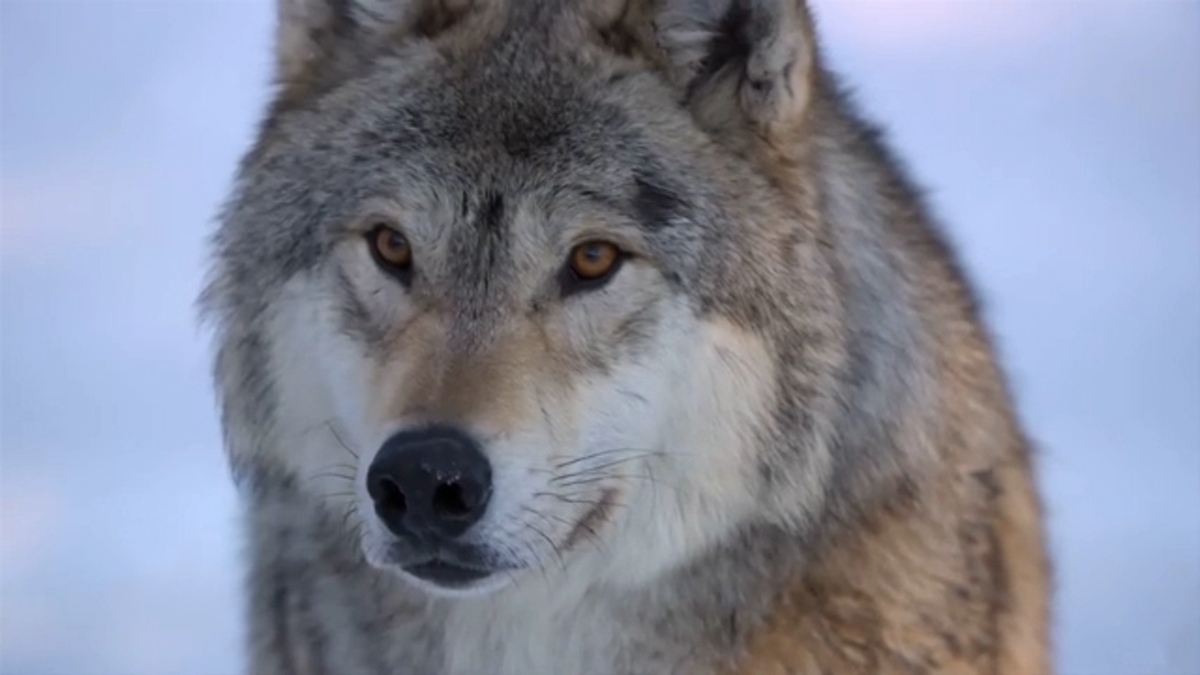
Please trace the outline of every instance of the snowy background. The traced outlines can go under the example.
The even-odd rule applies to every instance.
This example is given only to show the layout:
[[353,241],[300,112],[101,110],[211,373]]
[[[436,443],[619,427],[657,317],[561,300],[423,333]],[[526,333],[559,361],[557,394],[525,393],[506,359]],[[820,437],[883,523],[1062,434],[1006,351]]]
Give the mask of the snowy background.
[[[204,238],[264,103],[273,14],[269,0],[0,0],[0,197],[0,384],[0,672],[7,675],[236,674],[240,626],[235,501],[221,453],[207,371],[207,344],[191,308],[203,269]],[[1200,674],[1200,2],[1181,0],[815,0],[832,65],[847,75],[932,194],[983,293],[1025,418],[1038,441],[1060,587],[1057,597],[1058,658],[1063,674]]]

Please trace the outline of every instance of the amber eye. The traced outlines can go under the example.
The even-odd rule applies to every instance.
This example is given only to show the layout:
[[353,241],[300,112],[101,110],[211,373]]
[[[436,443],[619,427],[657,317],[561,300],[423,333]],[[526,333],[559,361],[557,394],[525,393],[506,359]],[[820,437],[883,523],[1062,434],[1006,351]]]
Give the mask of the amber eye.
[[570,267],[575,276],[583,281],[597,281],[612,273],[622,258],[622,251],[615,245],[609,242],[595,241],[582,244],[572,249],[569,260]]
[[396,270],[406,270],[411,266],[412,258],[412,250],[407,238],[400,232],[385,225],[378,225],[368,235],[368,239],[373,255],[378,263]]

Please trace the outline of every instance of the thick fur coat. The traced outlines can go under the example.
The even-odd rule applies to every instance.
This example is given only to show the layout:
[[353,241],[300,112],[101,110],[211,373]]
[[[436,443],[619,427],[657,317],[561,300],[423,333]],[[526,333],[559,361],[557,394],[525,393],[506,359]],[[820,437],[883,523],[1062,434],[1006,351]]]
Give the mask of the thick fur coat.
[[[1031,455],[969,285],[919,194],[876,130],[858,114],[823,61],[809,9],[797,0],[280,0],[277,93],[222,218],[205,307],[218,332],[216,375],[228,454],[245,498],[248,539],[248,670],[259,675],[692,674],[1049,673],[1048,570]],[[389,437],[432,424],[460,429],[487,464],[490,500],[476,511],[470,530],[436,545],[404,537],[367,483]],[[413,571],[442,558],[484,575],[472,583],[446,584]],[[620,251],[597,282],[580,276],[579,250],[593,256]]]

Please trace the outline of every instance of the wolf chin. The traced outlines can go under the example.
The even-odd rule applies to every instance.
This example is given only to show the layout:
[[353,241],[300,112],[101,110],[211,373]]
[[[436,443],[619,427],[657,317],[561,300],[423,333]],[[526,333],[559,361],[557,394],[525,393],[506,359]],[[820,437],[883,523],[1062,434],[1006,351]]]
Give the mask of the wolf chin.
[[1048,566],[1030,453],[971,290],[920,195],[875,129],[861,118],[824,63],[809,9],[790,0],[280,0],[276,44],[277,90],[221,219],[204,307],[216,331],[215,375],[227,453],[244,499],[247,537],[248,671],[263,675],[1048,673]]

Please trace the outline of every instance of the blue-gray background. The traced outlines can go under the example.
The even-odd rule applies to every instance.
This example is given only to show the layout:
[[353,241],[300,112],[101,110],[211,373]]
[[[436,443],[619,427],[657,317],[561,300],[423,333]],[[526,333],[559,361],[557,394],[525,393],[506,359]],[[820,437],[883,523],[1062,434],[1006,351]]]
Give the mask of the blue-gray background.
[[[208,347],[192,313],[213,216],[265,100],[273,13],[269,0],[2,0],[0,113],[2,416],[0,426],[0,671],[6,674],[224,674],[238,671],[239,612],[235,502],[223,462],[207,376]],[[1135,675],[1200,673],[1200,3],[1184,0],[842,0],[815,1],[833,64],[847,75],[925,184],[980,286],[1025,418],[1038,443],[1059,584],[1056,608],[1061,672]]]

